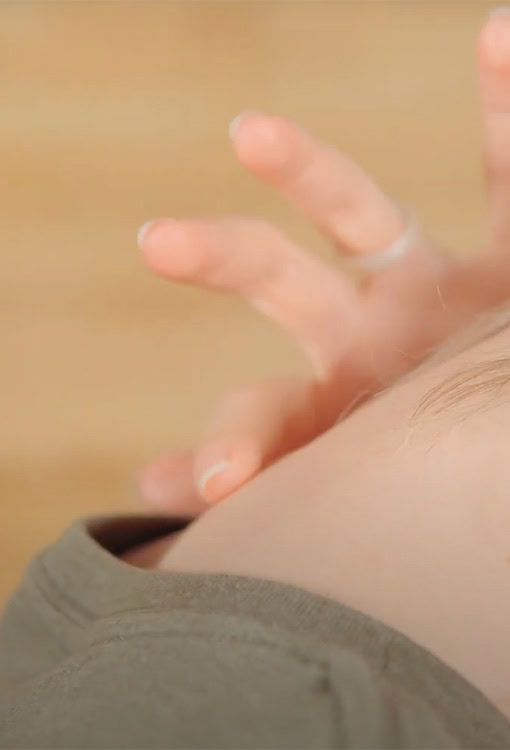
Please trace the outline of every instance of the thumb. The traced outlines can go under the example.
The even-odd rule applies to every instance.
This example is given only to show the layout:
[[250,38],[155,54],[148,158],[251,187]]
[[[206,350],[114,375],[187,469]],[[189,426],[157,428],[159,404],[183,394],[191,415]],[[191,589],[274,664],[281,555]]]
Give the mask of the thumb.
[[298,448],[315,437],[318,433],[316,401],[316,381],[293,378],[248,384],[224,394],[217,404],[211,416],[201,444],[196,451],[193,467],[193,475],[198,491],[207,503],[215,503],[229,495],[278,458]]

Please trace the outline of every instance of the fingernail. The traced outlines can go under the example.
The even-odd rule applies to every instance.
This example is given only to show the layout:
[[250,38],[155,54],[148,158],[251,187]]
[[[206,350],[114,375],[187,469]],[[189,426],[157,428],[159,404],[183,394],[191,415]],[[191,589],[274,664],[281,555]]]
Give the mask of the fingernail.
[[501,6],[490,10],[489,14],[492,18],[492,16],[506,15],[510,15],[510,7],[506,6]]
[[200,478],[199,483],[199,488],[200,492],[206,501],[208,501],[207,492],[206,487],[209,481],[215,476],[223,472],[227,469],[230,468],[231,464],[229,461],[222,461],[217,463],[205,471]]
[[255,110],[244,110],[236,116],[229,124],[229,135],[232,140],[235,136],[238,128],[241,122],[247,115],[252,114],[261,114]]
[[137,232],[137,245],[141,248],[147,237],[150,232],[155,225],[161,222],[169,221],[173,221],[172,217],[162,217],[158,218],[149,220],[140,226]]

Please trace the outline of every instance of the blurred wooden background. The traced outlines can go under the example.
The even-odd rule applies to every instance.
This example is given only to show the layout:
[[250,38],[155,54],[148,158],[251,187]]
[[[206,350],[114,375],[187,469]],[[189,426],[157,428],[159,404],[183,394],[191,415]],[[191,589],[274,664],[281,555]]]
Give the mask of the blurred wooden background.
[[352,153],[392,193],[417,208],[427,229],[458,248],[469,250],[483,240],[485,212],[474,52],[476,34],[489,6],[486,2],[269,0],[154,2],[4,2],[0,2],[0,331],[2,347],[0,403],[1,600],[16,583],[29,557],[79,515],[137,507],[133,481],[134,471],[155,456],[195,441],[212,405],[223,388],[250,378],[306,368],[301,354],[281,331],[234,299],[164,282],[145,268],[135,242],[137,226],[151,217],[235,212],[265,214],[318,253],[329,254],[324,241],[282,201],[240,169],[231,152],[227,124],[243,108],[295,116],[319,136]]

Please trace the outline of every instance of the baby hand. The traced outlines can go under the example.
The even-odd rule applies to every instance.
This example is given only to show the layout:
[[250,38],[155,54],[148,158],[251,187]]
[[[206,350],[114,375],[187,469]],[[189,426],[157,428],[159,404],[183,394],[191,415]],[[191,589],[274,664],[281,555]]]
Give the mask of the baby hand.
[[[510,228],[507,207],[510,196],[510,16],[491,17],[481,32],[478,45],[491,216],[491,235],[488,247],[474,257],[460,260],[418,231],[405,255],[385,267],[364,274],[358,284],[329,264],[313,256],[278,229],[263,219],[235,217],[156,220],[145,226],[138,239],[147,263],[157,273],[172,280],[238,295],[291,333],[310,359],[314,377],[251,383],[221,397],[198,447],[160,458],[144,469],[139,478],[140,492],[148,505],[176,515],[193,516],[226,497],[274,461],[316,438],[363,400],[385,388],[427,356],[440,342],[471,321],[475,314],[510,298],[510,281],[507,274]],[[301,125],[287,118],[248,112],[234,122],[232,132],[233,147],[242,166],[276,189],[328,236],[343,258],[368,258],[396,242],[408,229],[408,215],[347,155],[311,136]]]

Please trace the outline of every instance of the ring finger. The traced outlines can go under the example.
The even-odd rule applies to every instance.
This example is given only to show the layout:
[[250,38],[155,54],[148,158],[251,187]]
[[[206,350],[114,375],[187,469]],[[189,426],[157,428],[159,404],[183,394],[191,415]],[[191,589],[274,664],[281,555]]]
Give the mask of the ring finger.
[[489,194],[490,226],[490,242],[492,251],[507,253],[510,236],[510,223],[508,216],[510,201],[510,10],[498,9],[488,20],[482,29],[478,41],[478,59],[485,142],[485,165]]

